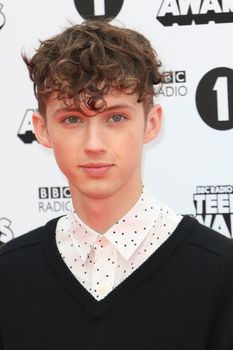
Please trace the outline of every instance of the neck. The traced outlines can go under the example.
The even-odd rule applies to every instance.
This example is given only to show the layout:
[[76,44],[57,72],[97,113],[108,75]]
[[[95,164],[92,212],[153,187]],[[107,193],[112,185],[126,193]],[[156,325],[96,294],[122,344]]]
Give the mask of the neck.
[[106,198],[91,198],[91,196],[85,196],[70,185],[72,197],[73,206],[75,211],[81,220],[88,226],[94,230],[100,233],[104,233],[117,221],[121,218],[132,208],[139,198],[142,192],[142,184],[140,183],[135,189],[135,186],[127,189],[123,188],[115,194],[110,196],[106,196]]

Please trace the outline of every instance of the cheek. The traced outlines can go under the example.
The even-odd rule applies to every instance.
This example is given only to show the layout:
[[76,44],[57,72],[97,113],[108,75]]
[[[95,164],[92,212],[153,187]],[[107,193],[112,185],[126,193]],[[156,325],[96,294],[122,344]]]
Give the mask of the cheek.
[[66,168],[72,161],[73,160],[74,162],[74,156],[75,152],[74,151],[72,146],[71,148],[71,143],[61,137],[57,140],[54,140],[53,145],[53,150],[56,161],[59,167],[63,170],[63,168]]
[[143,146],[143,135],[140,129],[140,132],[134,133],[136,132],[132,132],[127,135],[127,137],[122,137],[122,141],[118,144],[121,150],[121,155],[125,158],[126,162],[130,163],[131,164],[137,162],[141,159],[141,155]]

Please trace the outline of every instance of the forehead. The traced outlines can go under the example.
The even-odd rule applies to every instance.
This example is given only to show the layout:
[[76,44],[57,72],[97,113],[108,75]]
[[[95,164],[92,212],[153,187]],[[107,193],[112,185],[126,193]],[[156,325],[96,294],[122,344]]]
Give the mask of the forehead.
[[88,109],[82,101],[80,104],[81,109],[78,109],[75,104],[73,99],[68,99],[62,100],[57,98],[57,94],[52,94],[46,104],[46,115],[53,115],[60,112],[65,111],[75,110],[80,112],[88,116],[93,116],[97,114],[105,111],[121,109],[122,110],[128,110],[133,112],[143,110],[143,102],[137,102],[138,96],[137,94],[133,94],[121,93],[113,91],[104,97],[103,100],[97,101],[96,105],[98,108],[98,103],[101,107],[104,99],[105,107],[99,111],[95,111]]

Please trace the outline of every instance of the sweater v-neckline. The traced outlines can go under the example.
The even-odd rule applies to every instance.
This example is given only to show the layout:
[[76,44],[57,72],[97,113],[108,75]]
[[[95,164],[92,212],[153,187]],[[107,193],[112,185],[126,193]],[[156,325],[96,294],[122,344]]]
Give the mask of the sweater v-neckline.
[[98,302],[75,277],[64,262],[57,247],[55,237],[56,226],[58,218],[49,221],[44,227],[43,237],[41,243],[49,263],[51,267],[57,275],[57,277],[73,295],[93,317],[98,317],[114,304],[118,302],[146,278],[170,255],[172,251],[176,249],[183,240],[185,236],[190,230],[193,225],[197,223],[197,221],[188,216],[184,216],[173,233],[148,259],[133,272],[122,282],[117,286],[105,297]]

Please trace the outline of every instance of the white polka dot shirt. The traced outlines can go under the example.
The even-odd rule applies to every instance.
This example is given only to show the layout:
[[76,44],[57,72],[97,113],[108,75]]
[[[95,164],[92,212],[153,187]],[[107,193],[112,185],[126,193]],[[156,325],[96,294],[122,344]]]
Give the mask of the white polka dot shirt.
[[127,214],[123,217],[104,233],[98,233],[83,223],[75,212],[71,212],[66,216],[60,218],[57,224],[56,233],[56,241],[58,249],[65,263],[70,270],[87,291],[97,300],[101,300],[132,273],[158,249],[173,232],[183,217],[175,213],[169,208],[163,204],[155,200],[144,188],[142,195],[134,206],[129,210]]

